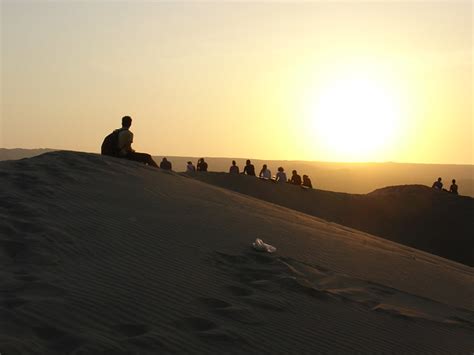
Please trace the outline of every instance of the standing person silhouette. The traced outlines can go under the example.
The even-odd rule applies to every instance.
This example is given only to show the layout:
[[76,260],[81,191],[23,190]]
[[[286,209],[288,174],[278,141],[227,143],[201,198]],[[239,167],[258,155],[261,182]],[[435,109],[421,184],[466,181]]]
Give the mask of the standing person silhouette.
[[122,119],[122,128],[118,136],[118,144],[119,152],[118,156],[126,159],[135,161],[143,163],[158,168],[158,166],[152,158],[150,154],[144,153],[139,153],[132,149],[131,144],[133,143],[133,139],[134,135],[129,129],[132,123],[132,118],[129,116],[123,116]]

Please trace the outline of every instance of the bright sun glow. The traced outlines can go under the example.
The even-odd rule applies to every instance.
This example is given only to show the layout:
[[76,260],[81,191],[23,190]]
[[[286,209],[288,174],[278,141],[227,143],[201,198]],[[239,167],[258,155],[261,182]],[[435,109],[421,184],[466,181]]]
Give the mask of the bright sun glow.
[[348,161],[364,161],[376,159],[381,155],[381,151],[389,145],[397,130],[397,124],[400,118],[399,106],[392,93],[379,82],[370,78],[360,75],[352,75],[333,81],[328,85],[320,89],[312,104],[311,113],[311,123],[317,140],[335,157]]

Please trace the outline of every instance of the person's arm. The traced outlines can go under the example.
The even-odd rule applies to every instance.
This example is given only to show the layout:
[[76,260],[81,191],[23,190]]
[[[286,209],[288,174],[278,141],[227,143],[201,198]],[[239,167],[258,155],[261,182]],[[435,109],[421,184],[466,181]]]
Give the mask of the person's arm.
[[132,145],[133,141],[133,133],[127,130],[126,133],[126,139],[125,148],[127,152],[134,152],[134,151],[131,145]]

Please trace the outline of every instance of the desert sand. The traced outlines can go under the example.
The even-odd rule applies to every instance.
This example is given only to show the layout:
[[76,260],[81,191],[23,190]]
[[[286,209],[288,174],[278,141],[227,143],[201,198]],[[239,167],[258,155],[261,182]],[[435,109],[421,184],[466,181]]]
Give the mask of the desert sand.
[[355,194],[341,193],[316,189],[304,190],[296,186],[285,184],[281,185],[242,175],[234,176],[224,173],[211,173],[205,174],[195,174],[195,178],[205,182],[245,194],[337,223],[363,231],[471,266],[474,266],[474,199],[467,196],[458,196],[423,185],[413,185],[393,186],[379,189],[367,194]]
[[[2,354],[193,353],[472,353],[474,346],[474,273],[471,267],[307,214],[206,183],[190,177],[155,169],[132,162],[92,154],[62,151],[44,154],[35,158],[0,162],[0,264],[0,350]],[[274,255],[254,251],[251,246],[256,237],[278,248]]]

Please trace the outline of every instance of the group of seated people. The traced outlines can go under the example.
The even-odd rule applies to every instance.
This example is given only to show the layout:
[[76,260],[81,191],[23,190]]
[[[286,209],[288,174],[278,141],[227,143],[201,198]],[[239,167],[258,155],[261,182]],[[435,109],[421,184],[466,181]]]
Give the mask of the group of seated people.
[[[136,152],[132,147],[134,134],[129,130],[132,124],[132,119],[129,115],[122,118],[122,127],[116,130],[111,134],[105,138],[102,147],[102,154],[115,156],[143,163],[147,165],[165,170],[172,170],[172,163],[164,157],[159,166],[153,159],[150,154]],[[303,175],[303,178],[293,169],[291,179],[288,179],[283,167],[279,167],[276,175],[273,179],[271,172],[265,163],[258,176],[263,179],[281,183],[288,183],[306,188],[312,188],[312,184],[310,179],[307,175]],[[191,161],[187,161],[186,172],[190,173],[198,171],[207,172],[208,165],[203,158],[199,158],[196,168]],[[256,176],[255,171],[255,167],[248,159],[242,173],[251,176]],[[239,174],[240,170],[235,161],[232,161],[232,165],[228,171],[232,174]],[[112,151],[109,151],[105,148],[109,142],[112,142]],[[115,134],[116,140],[110,140]]]
[[[116,130],[105,139],[102,148],[102,154],[110,155],[135,161],[141,162],[148,165],[166,170],[172,170],[172,164],[165,156],[159,166],[155,163],[150,154],[136,152],[131,146],[133,142],[133,134],[130,130],[132,119],[129,115],[122,118],[122,127]],[[310,179],[307,175],[303,175],[303,178],[293,169],[291,179],[288,179],[283,167],[279,167],[274,179],[266,164],[264,164],[258,176],[259,178],[272,181],[279,183],[288,183],[306,188],[312,188],[312,184]],[[208,165],[203,158],[198,160],[196,168],[191,161],[187,161],[186,172],[207,171]],[[454,178],[449,190],[443,189],[442,177],[440,177],[433,183],[432,188],[449,192],[458,195],[458,186]],[[256,176],[255,167],[248,159],[242,173],[251,176]],[[104,152],[104,146],[106,146],[106,141],[115,134],[116,138],[113,145],[113,152]],[[228,173],[233,174],[239,174],[240,170],[234,159]]]
[[443,188],[442,178],[440,177],[433,183],[432,188],[444,191],[458,195],[458,186],[455,179],[452,179],[452,183],[449,190]]
[[[312,184],[310,179],[308,175],[303,175],[302,179],[300,175],[299,176],[296,170],[292,170],[292,175],[290,179],[288,179],[283,167],[279,167],[277,172],[274,178],[272,178],[272,175],[266,164],[264,164],[258,176],[259,178],[272,181],[279,183],[289,183],[294,185],[301,186],[307,188],[312,188]],[[256,176],[255,169],[253,164],[248,159],[242,173],[251,176]],[[230,168],[229,169],[229,174],[239,174],[240,170],[236,163],[234,159]]]

